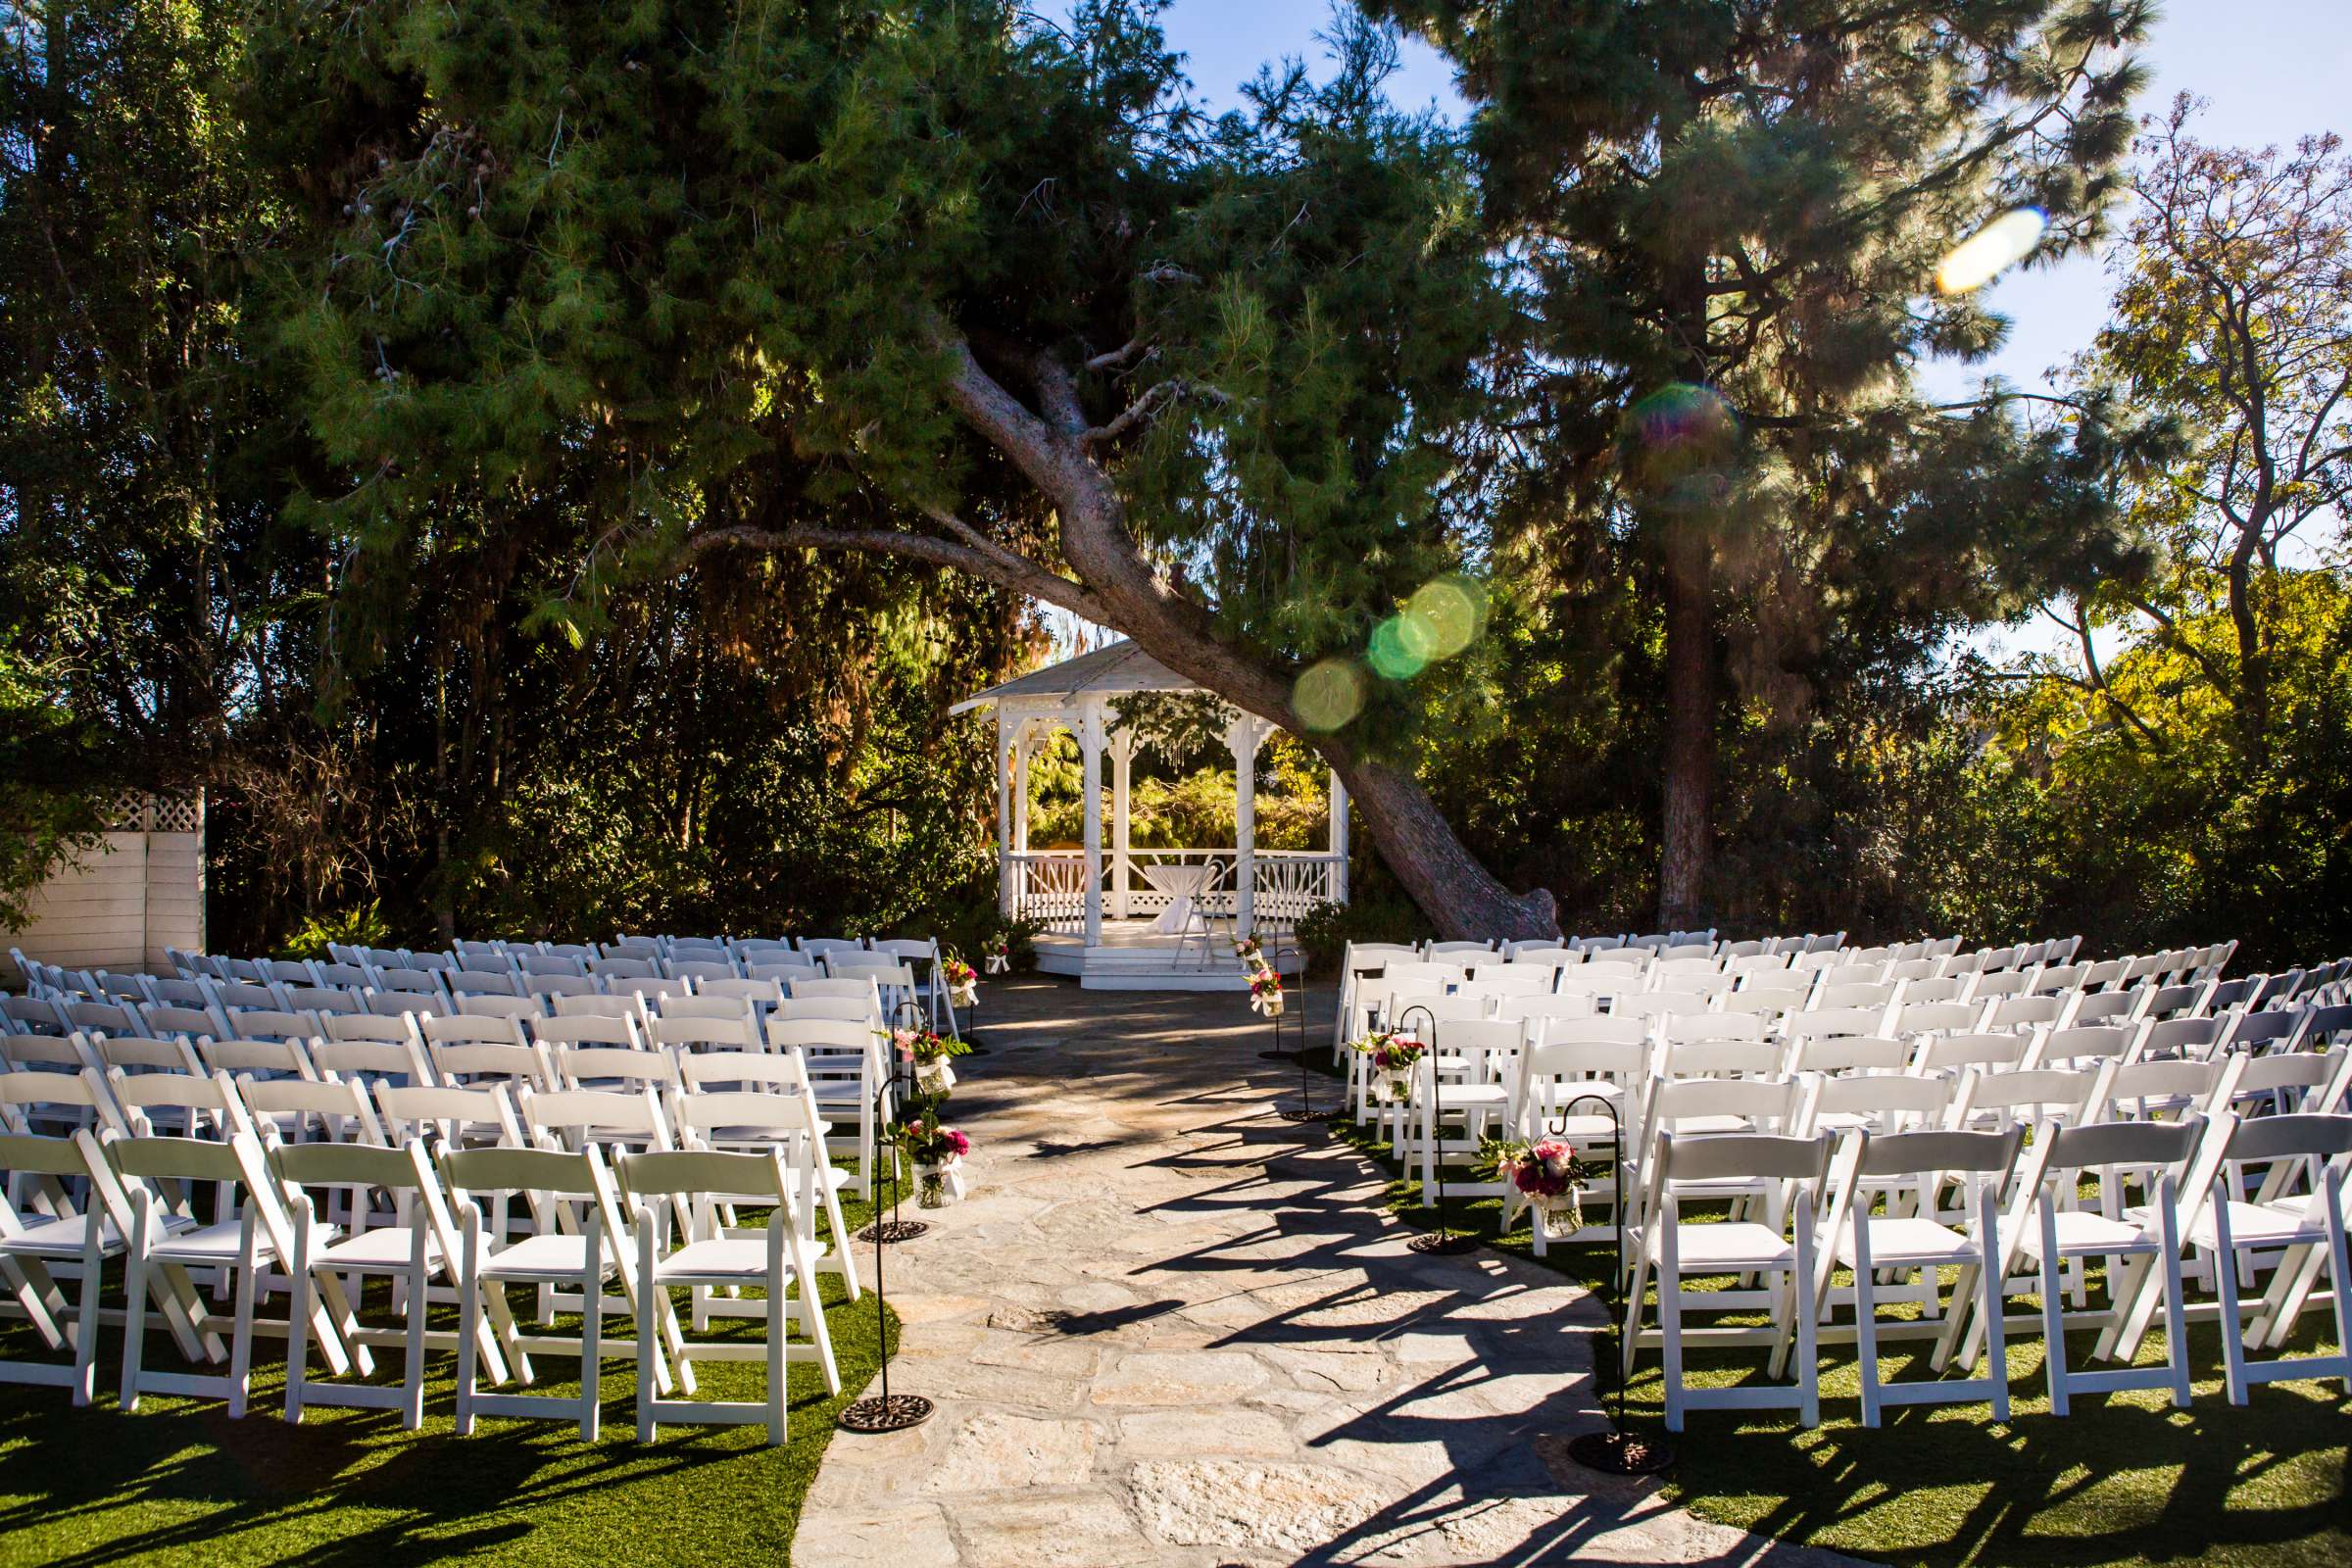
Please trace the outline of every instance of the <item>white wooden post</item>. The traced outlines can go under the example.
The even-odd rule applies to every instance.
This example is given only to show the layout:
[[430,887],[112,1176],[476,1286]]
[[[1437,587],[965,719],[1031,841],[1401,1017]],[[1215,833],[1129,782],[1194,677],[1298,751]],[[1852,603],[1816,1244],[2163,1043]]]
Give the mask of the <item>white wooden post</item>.
[[1331,877],[1332,902],[1345,905],[1348,901],[1348,794],[1337,770],[1333,768],[1328,781],[1329,818],[1329,850],[1335,860]]
[[1083,765],[1083,801],[1085,887],[1085,942],[1089,948],[1101,945],[1102,913],[1102,851],[1101,787],[1104,736],[1102,707],[1100,698],[1089,697],[1084,702],[1079,729]]
[[1262,722],[1250,714],[1242,714],[1228,731],[1227,739],[1236,762],[1235,931],[1238,937],[1248,937],[1252,931],[1254,881],[1254,761],[1262,736]]
[[1122,920],[1130,916],[1131,865],[1131,764],[1137,749],[1137,737],[1133,730],[1123,725],[1109,734],[1108,741],[1113,767],[1113,850],[1111,894],[1113,914]]
[[1024,721],[1020,728],[1015,750],[1014,781],[1013,845],[1015,853],[1025,856],[1029,850],[1030,792],[1029,787],[1029,764],[1033,744],[1030,725]]
[[1009,774],[1012,764],[1012,744],[1008,736],[1004,707],[997,704],[995,748],[993,752],[996,803],[996,832],[1000,870],[1000,911],[1009,920],[1016,914],[1013,877]]

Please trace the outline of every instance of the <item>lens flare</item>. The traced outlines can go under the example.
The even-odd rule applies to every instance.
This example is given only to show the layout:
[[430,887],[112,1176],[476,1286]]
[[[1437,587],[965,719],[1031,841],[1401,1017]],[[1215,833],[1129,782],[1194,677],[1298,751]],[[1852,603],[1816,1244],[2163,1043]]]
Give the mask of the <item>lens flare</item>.
[[1461,577],[1441,577],[1423,586],[1408,600],[1406,616],[1426,631],[1429,639],[1429,657],[1434,660],[1451,658],[1465,651],[1478,635],[1485,613],[1484,594],[1476,583]]
[[1716,441],[1736,427],[1735,417],[1722,396],[1708,387],[1674,381],[1645,396],[1630,410],[1634,428],[1642,443],[1656,453],[1668,453]]
[[2031,254],[2046,228],[2046,219],[2039,210],[2029,207],[2007,211],[1954,248],[1939,265],[1935,278],[1937,291],[1948,296],[1974,291]]
[[1375,629],[1370,639],[1366,659],[1374,672],[1387,679],[1403,680],[1417,675],[1429,662],[1429,650],[1434,641],[1427,627],[1409,614],[1400,614],[1382,621]]
[[1302,723],[1311,729],[1328,732],[1343,728],[1360,712],[1364,697],[1363,675],[1351,661],[1334,658],[1320,662],[1303,672],[1295,683],[1293,704]]

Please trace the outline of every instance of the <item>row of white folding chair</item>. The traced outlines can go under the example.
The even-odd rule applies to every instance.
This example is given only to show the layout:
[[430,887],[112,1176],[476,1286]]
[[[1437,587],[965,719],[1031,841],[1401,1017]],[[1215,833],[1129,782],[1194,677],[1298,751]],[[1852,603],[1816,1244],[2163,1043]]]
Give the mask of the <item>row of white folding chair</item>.
[[[135,1411],[143,1391],[225,1398],[231,1417],[244,1414],[255,1329],[289,1333],[288,1420],[319,1401],[399,1409],[409,1430],[421,1424],[422,1353],[430,1340],[459,1351],[458,1430],[470,1431],[475,1413],[574,1416],[588,1440],[597,1436],[597,1371],[606,1348],[640,1358],[639,1436],[650,1440],[656,1419],[767,1423],[770,1443],[783,1442],[785,1358],[816,1359],[832,1392],[840,1386],[814,1285],[816,1250],[794,1218],[800,1192],[777,1153],[618,1155],[620,1186],[607,1178],[599,1150],[444,1150],[438,1176],[416,1140],[397,1150],[346,1145],[267,1147],[247,1128],[217,1142],[122,1135],[112,1130],[66,1139],[0,1133],[0,1167],[50,1183],[76,1178],[88,1194],[85,1213],[6,1209],[0,1271],[53,1353],[66,1348],[65,1319],[74,1317],[74,1363],[0,1362],[0,1379],[71,1386],[76,1404],[92,1399],[102,1264],[124,1259],[122,1408]],[[740,1348],[685,1343],[667,1298],[670,1285],[697,1291],[765,1286],[766,1302],[739,1302],[735,1315],[769,1319],[765,1346]],[[503,1298],[509,1282],[577,1284],[588,1309],[577,1338],[523,1335]],[[748,1357],[768,1361],[769,1396],[758,1406],[665,1400],[673,1386],[693,1392],[692,1361]],[[311,1188],[392,1192],[410,1207],[397,1229],[347,1235],[318,1223]],[[485,1359],[493,1382],[531,1377],[529,1350],[554,1349],[580,1357],[582,1392],[572,1398],[480,1393],[477,1378]],[[407,1324],[396,1336],[360,1328],[342,1282],[371,1272],[404,1279]],[[314,1341],[330,1375],[371,1370],[368,1347],[391,1339],[408,1349],[402,1386],[322,1386],[309,1374]],[[227,1361],[226,1373],[157,1373],[144,1367],[145,1316],[157,1306],[188,1360]],[[771,1205],[764,1254],[756,1263],[731,1247],[716,1199]],[[486,1231],[471,1193],[528,1200],[540,1221],[518,1240],[499,1224]],[[456,1336],[426,1334],[427,1279],[452,1276],[462,1304]],[[600,1344],[606,1284],[619,1283],[638,1326],[634,1343]],[[235,1309],[225,1316],[209,1311],[187,1275],[217,1267],[236,1274]],[[289,1319],[269,1325],[255,1311],[264,1269],[289,1269]],[[208,1225],[175,1195],[194,1182],[235,1188],[235,1202]],[[79,1263],[79,1308],[70,1314],[52,1268]],[[781,1305],[797,1286],[791,1310],[808,1343],[788,1348]],[[622,1221],[622,1194],[635,1200],[634,1250]]]
[[[1525,1137],[1572,1098],[1599,1095],[1618,1109],[1615,1119],[1588,1112],[1560,1129],[1581,1148],[1640,1150],[1651,1122],[1715,1132],[1741,1126],[1774,1132],[1851,1127],[1994,1126],[2020,1118],[2059,1121],[2226,1108],[2234,1099],[2309,1110],[2333,1109],[2346,1094],[2346,1054],[2134,1064],[2123,1030],[2074,1030],[2016,1036],[1932,1037],[1924,1043],[1857,1036],[1808,1041],[1793,1058],[1763,1040],[1662,1037],[1634,1020],[1577,1019],[1530,1035],[1508,1021],[1461,1021],[1438,1038],[1413,1105],[1398,1112],[1400,1152],[1420,1164],[1426,1203],[1435,1167],[1449,1152],[1466,1152],[1491,1120]],[[1465,1114],[1465,1138],[1442,1145],[1436,1123],[1449,1110]],[[1448,1061],[1472,1064],[1456,1084],[1443,1079]]]
[[[785,1097],[757,1127],[763,1139],[808,1139],[812,1193],[821,1185],[824,1209],[839,1229],[835,1192],[845,1177],[817,1155],[815,1142],[829,1130],[816,1109],[805,1057],[792,1046],[775,1054],[757,1050],[747,1027],[710,1024],[700,1039],[726,1049],[677,1058],[664,1052],[478,1040],[418,1045],[315,1043],[322,1058],[353,1070],[349,1081],[313,1071],[298,1043],[278,1044],[284,1054],[257,1056],[263,1042],[201,1043],[204,1063],[182,1046],[182,1057],[141,1061],[138,1072],[89,1065],[0,1075],[0,1104],[19,1120],[34,1113],[123,1133],[152,1131],[150,1116],[169,1115],[188,1131],[222,1136],[240,1127],[259,1127],[277,1137],[382,1143],[389,1132],[578,1147],[585,1141],[625,1141],[664,1149],[732,1122],[710,1122],[698,1107],[705,1086],[727,1086],[738,1110],[747,1093]],[[157,1042],[98,1042],[97,1046],[163,1045]]]
[[[2052,1413],[2066,1415],[2074,1393],[2161,1387],[2188,1405],[2187,1340],[2191,1318],[2214,1318],[2222,1327],[2229,1397],[2242,1404],[2250,1382],[2324,1374],[2352,1380],[2345,1336],[2346,1264],[2341,1192],[2352,1150],[2352,1116],[2288,1115],[2243,1122],[2228,1110],[2167,1122],[2108,1123],[2054,1129],[2021,1153],[2020,1133],[1847,1134],[1834,1168],[1827,1135],[1660,1139],[1660,1212],[1641,1230],[1634,1301],[1658,1274],[1659,1328],[1627,1336],[1627,1366],[1642,1344],[1658,1343],[1666,1357],[1668,1427],[1678,1430],[1689,1407],[1793,1405],[1809,1425],[1819,1420],[1814,1348],[1830,1304],[1832,1269],[1848,1268],[1861,1380],[1864,1422],[1876,1426],[1884,1403],[1992,1401],[1996,1421],[2008,1416],[2004,1329],[2023,1320],[2008,1316],[2001,1282],[2022,1266],[2034,1270]],[[1707,1340],[1769,1345],[1776,1379],[1794,1339],[1796,1384],[1701,1393],[1683,1386],[1686,1305],[1753,1305],[1740,1292],[1685,1293],[1685,1276],[1777,1276],[1770,1328],[1706,1334]],[[1936,1369],[1989,1351],[1984,1376],[1885,1387],[1877,1369],[1879,1340],[1898,1331],[1936,1336]],[[1880,1271],[1920,1274],[1928,1287],[1946,1266],[1961,1270],[1948,1318],[1899,1326],[1879,1323]],[[2281,1343],[2323,1267],[2330,1271],[2338,1348],[2325,1354],[2249,1363],[2246,1349]],[[2082,1174],[2122,1165],[2154,1170],[2146,1203],[2118,1217],[2073,1207],[2072,1193]],[[1954,1216],[1872,1212],[1873,1187],[1962,1177],[1970,1201]],[[2250,1160],[2311,1167],[2310,1193],[2296,1199],[2239,1202],[2224,1171]],[[1683,1199],[1754,1184],[1769,1196],[1747,1218],[1721,1224],[1681,1224]],[[2106,1260],[2110,1304],[2096,1314],[2067,1313],[2062,1269]],[[2263,1250],[2276,1257],[2271,1289],[2241,1335],[2237,1262]],[[2095,1372],[2069,1368],[2064,1334],[2086,1316],[2102,1328],[2099,1354],[2124,1364]],[[2220,1301],[2193,1314],[2184,1301],[2183,1250],[2210,1251]],[[2169,1354],[2162,1368],[2131,1367],[2137,1339],[2162,1311]]]

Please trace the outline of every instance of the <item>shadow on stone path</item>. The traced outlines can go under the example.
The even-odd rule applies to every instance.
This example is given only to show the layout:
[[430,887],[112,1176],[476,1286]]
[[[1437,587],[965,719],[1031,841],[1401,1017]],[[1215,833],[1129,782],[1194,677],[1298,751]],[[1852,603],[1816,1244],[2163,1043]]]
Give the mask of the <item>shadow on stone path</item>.
[[972,1199],[923,1215],[932,1233],[889,1251],[890,1298],[905,1327],[891,1388],[939,1402],[926,1427],[886,1437],[835,1436],[798,1526],[792,1560],[800,1568],[1025,1568],[1247,1564],[1832,1563],[1663,1506],[1652,1484],[1599,1480],[1565,1460],[1564,1439],[1599,1426],[1589,1371],[1599,1307],[1557,1276],[1491,1251],[1425,1259],[1378,1210],[1384,1176],[1318,1126],[1296,1127],[1272,1113],[1298,1099],[1298,1075],[1256,1058],[1270,1037],[1238,996],[1081,992],[1072,982],[1024,977],[988,986],[982,1025],[991,1053],[962,1061],[949,1119],[974,1137]]

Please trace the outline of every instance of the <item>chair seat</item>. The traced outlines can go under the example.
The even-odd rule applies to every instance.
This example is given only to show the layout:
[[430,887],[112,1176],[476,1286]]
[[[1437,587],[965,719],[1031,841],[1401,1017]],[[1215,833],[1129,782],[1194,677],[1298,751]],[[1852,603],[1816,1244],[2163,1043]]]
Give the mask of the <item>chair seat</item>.
[[[2327,1233],[2324,1213],[2314,1211],[2309,1198],[2259,1204],[2233,1200],[2229,1203],[2229,1218],[2233,1244],[2240,1248],[2278,1246],[2326,1241]],[[2186,1234],[2194,1245],[2209,1249],[2217,1245],[2218,1230],[2209,1208],[2201,1213]],[[2146,1212],[2136,1208],[2127,1211],[2136,1218]]]
[[1436,1089],[1436,1103],[1442,1108],[1459,1108],[1496,1106],[1507,1106],[1509,1100],[1508,1090],[1503,1086],[1489,1084],[1457,1084],[1440,1083]]
[[[1870,1219],[1869,1239],[1874,1265],[1889,1266],[1963,1264],[1977,1259],[1978,1250],[1969,1239],[1957,1231],[1930,1219],[1915,1216]],[[1856,1257],[1851,1221],[1841,1229],[1837,1250],[1838,1262],[1851,1267]]]
[[[46,1220],[0,1239],[0,1253],[40,1257],[73,1258],[82,1255],[86,1224],[81,1218]],[[101,1220],[101,1245],[104,1255],[111,1257],[121,1254],[123,1245],[120,1231],[111,1220]]]
[[[579,1279],[587,1264],[587,1240],[584,1236],[557,1234],[529,1236],[483,1259],[481,1277],[490,1279],[561,1282]],[[601,1261],[600,1273],[611,1273],[612,1265],[609,1259]]]
[[[2054,1216],[2060,1257],[2119,1254],[2153,1253],[2160,1246],[2138,1222],[2120,1222],[2089,1210],[2066,1210]],[[2041,1255],[2041,1232],[2038,1216],[2029,1215],[2022,1227],[2021,1245],[2026,1255],[2038,1259]],[[2146,1219],[2150,1227],[2156,1223],[2151,1212]]]
[[1750,1222],[1678,1224],[1675,1234],[1681,1273],[1688,1275],[1789,1267],[1794,1263],[1794,1246],[1773,1228]]
[[[172,1231],[149,1249],[149,1256],[156,1261],[211,1266],[235,1262],[240,1253],[241,1221],[231,1219]],[[268,1231],[257,1226],[255,1237],[255,1255],[257,1262],[277,1261],[274,1247]],[[336,1234],[336,1227],[324,1224],[318,1229],[329,1236]]]
[[[406,1226],[386,1225],[361,1232],[314,1250],[314,1267],[406,1270],[411,1264],[414,1247],[412,1233]],[[438,1240],[428,1232],[425,1241],[428,1266],[439,1264],[442,1254]]]
[[[730,1281],[757,1283],[766,1279],[768,1250],[766,1240],[725,1237],[690,1242],[656,1262],[656,1278],[663,1283],[686,1281],[696,1282]],[[793,1273],[789,1255],[783,1263],[787,1276]]]
[[1748,1118],[1730,1115],[1691,1115],[1674,1118],[1668,1126],[1678,1140],[1715,1135],[1752,1133],[1759,1130]]

